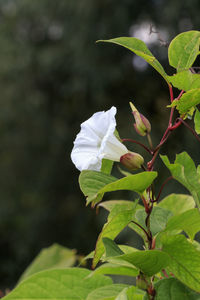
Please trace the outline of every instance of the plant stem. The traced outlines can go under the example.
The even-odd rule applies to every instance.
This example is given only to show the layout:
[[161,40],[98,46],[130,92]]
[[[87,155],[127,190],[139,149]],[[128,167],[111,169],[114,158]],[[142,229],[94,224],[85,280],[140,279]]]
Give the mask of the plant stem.
[[179,118],[179,121],[188,128],[198,141],[200,142],[200,138],[197,134],[194,129],[189,126],[183,119]]
[[126,142],[126,141],[134,143],[139,145],[145,149],[149,154],[152,154],[152,151],[147,147],[143,144],[138,141],[132,139],[126,138],[121,140],[123,141],[121,142]]
[[168,182],[169,181],[174,178],[172,177],[174,176],[171,176],[167,178],[162,185],[158,194],[158,195],[155,200],[152,200],[152,202],[157,202],[159,199],[161,194],[164,187]]
[[149,241],[150,236],[149,238],[148,232],[141,226],[141,225],[136,222],[132,220],[131,222],[138,226],[141,230],[142,229],[146,236]]

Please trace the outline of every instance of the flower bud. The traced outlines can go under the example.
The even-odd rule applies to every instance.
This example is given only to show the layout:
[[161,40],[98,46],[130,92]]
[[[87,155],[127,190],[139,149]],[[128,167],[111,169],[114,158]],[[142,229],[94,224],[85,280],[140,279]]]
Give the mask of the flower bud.
[[151,125],[147,118],[145,117],[140,113],[138,111],[132,103],[130,101],[130,104],[134,118],[136,123],[134,125],[136,131],[139,135],[144,136],[151,131]]
[[120,157],[120,162],[128,169],[132,171],[135,170],[140,169],[142,164],[144,163],[144,159],[143,158],[140,154],[133,152],[129,152]]
[[149,282],[148,278],[146,279],[144,275],[141,273],[136,277],[136,286],[140,289],[146,290],[148,287],[148,280]]

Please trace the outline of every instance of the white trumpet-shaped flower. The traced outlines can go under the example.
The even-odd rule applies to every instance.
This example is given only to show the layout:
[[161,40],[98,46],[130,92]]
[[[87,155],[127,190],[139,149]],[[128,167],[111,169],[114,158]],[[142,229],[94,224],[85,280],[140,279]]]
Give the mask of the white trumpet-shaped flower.
[[116,112],[116,107],[112,107],[111,110],[98,112],[96,113],[86,121],[81,124],[81,130],[76,137],[71,155],[71,158],[77,169],[81,170],[94,170],[99,171],[101,168],[102,160],[103,158],[108,159],[114,161],[120,161],[120,157],[125,154],[128,153],[128,149],[117,139],[114,133],[116,126],[116,122],[115,118]]

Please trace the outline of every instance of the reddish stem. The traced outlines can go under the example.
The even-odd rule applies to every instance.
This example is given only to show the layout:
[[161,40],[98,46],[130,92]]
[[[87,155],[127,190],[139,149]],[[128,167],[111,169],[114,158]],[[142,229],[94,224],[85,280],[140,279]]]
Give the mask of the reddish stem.
[[184,124],[191,132],[196,138],[199,142],[200,140],[200,138],[195,131],[195,130],[190,127],[183,119],[179,118],[179,122],[180,120],[182,124],[183,122],[183,126]]
[[139,145],[145,149],[148,153],[152,154],[152,151],[147,147],[143,144],[135,140],[131,139],[130,139],[124,138],[126,139],[122,139],[122,142],[126,142],[126,141],[134,143]]
[[171,176],[167,178],[162,185],[158,194],[158,195],[155,200],[151,201],[153,202],[157,202],[158,201],[163,190],[163,189],[168,182],[169,180],[173,179],[173,176]]
[[167,85],[169,86],[170,98],[171,102],[173,102],[174,98],[173,93],[173,89],[171,85],[169,84]]

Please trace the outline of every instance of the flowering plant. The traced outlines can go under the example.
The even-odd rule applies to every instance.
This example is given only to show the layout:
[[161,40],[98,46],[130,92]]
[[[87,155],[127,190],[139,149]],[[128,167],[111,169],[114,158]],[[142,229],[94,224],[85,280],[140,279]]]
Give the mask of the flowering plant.
[[[102,207],[108,211],[108,218],[99,235],[94,252],[84,259],[92,258],[93,272],[82,268],[70,268],[49,270],[36,273],[20,283],[5,299],[30,299],[107,300],[131,300],[135,299],[144,300],[200,299],[200,243],[194,238],[200,229],[200,166],[196,167],[191,157],[185,152],[177,154],[174,162],[170,162],[166,155],[159,156],[172,175],[164,181],[157,194],[155,192],[156,178],[159,174],[155,169],[155,163],[162,145],[166,143],[172,132],[177,130],[180,126],[184,126],[191,131],[197,141],[200,141],[200,114],[197,107],[200,102],[200,75],[196,73],[193,64],[199,54],[200,38],[200,31],[189,31],[180,34],[173,39],[169,46],[168,53],[170,65],[176,69],[176,73],[171,76],[167,75],[162,66],[142,41],[135,38],[123,37],[109,40],[105,42],[118,44],[130,50],[148,62],[165,80],[169,89],[169,121],[166,129],[158,145],[154,147],[151,138],[151,125],[147,118],[140,113],[131,102],[131,107],[135,122],[134,126],[137,134],[147,137],[147,145],[132,139],[120,139],[116,131],[115,106],[109,110],[96,113],[81,125],[81,130],[75,140],[71,156],[73,162],[81,172],[79,179],[80,187],[83,193],[87,198],[86,202],[92,206]],[[139,250],[127,245],[119,245],[114,241],[118,234],[127,226],[143,238],[144,250]],[[105,192],[128,190],[137,194],[135,201],[119,200],[102,201]],[[176,180],[188,190],[188,194],[171,194],[161,200],[162,190],[170,179]],[[139,153],[130,152],[124,144],[128,141],[136,143],[146,150],[147,156],[143,158]],[[115,284],[108,275],[114,275],[130,276],[136,284]],[[119,179],[111,175],[114,161],[122,164],[129,171],[122,171],[123,177]],[[187,124],[187,117],[192,118],[194,114],[194,129]],[[174,98],[174,87],[179,90],[178,96]],[[175,109],[179,117],[174,118]]]

